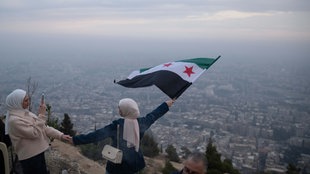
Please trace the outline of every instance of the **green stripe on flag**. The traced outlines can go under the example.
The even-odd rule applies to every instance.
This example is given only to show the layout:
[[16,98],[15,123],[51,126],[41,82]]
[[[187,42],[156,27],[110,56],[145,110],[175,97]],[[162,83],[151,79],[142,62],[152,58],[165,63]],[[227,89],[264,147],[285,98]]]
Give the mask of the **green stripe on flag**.
[[178,62],[185,62],[194,63],[198,65],[199,67],[203,69],[207,69],[220,58],[220,56],[215,59],[213,58],[198,58],[188,59],[177,61]]
[[141,70],[140,68],[140,73],[141,73],[150,69],[152,68],[142,68]]
[[[203,69],[207,69],[221,57],[221,56],[216,57],[218,58],[197,58],[187,59],[176,61],[174,62],[184,62],[193,63],[198,64],[196,65]],[[139,70],[140,72],[141,73],[150,69],[154,67],[149,67],[151,68],[143,68]]]

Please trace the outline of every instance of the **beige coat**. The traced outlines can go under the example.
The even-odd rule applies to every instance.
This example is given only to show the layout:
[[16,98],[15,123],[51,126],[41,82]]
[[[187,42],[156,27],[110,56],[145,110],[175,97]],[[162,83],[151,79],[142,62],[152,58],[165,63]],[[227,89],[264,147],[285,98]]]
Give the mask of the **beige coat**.
[[10,112],[10,116],[8,121],[9,127],[9,135],[16,153],[17,153],[19,160],[24,160],[39,154],[43,152],[48,149],[49,145],[49,137],[54,138],[60,139],[63,134],[59,131],[53,128],[46,125],[45,116],[41,115],[38,117],[34,114],[32,112],[20,110],[14,110]]

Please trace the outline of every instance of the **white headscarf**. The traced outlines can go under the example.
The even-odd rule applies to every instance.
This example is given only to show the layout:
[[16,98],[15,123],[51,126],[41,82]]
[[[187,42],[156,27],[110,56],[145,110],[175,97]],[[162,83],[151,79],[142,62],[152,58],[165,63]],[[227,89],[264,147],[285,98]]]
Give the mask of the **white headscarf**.
[[24,99],[26,95],[26,91],[25,91],[21,89],[17,89],[15,90],[7,96],[6,101],[7,113],[5,123],[5,134],[8,134],[9,127],[8,123],[10,114],[9,112],[13,110],[24,110],[22,104]]
[[140,140],[140,136],[139,125],[137,119],[140,114],[138,106],[136,102],[132,99],[128,98],[124,98],[119,101],[119,108],[121,112],[121,116],[125,118],[124,122],[123,137],[127,142],[127,147],[130,147],[134,146],[136,151],[138,152],[139,148]]

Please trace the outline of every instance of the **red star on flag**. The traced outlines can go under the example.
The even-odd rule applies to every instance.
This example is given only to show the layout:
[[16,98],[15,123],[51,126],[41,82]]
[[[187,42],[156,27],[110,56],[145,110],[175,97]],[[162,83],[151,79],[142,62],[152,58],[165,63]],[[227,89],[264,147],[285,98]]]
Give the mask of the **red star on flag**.
[[193,67],[194,66],[189,67],[185,66],[186,69],[185,70],[183,73],[186,73],[188,76],[189,78],[191,75],[192,74],[196,74],[192,71]]
[[167,63],[162,66],[167,67],[168,67],[172,65],[172,63]]

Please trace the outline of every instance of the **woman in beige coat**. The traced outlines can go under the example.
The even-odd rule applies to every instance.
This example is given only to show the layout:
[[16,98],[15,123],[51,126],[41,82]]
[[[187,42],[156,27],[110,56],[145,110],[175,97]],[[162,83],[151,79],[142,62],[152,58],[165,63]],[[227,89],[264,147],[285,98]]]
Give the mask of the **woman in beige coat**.
[[15,151],[22,165],[23,171],[24,174],[46,174],[47,172],[45,160],[44,153],[49,147],[49,137],[50,137],[62,140],[69,140],[70,136],[66,135],[55,129],[46,125],[46,118],[45,114],[46,110],[46,107],[43,101],[41,102],[38,116],[28,110],[29,104],[29,98],[25,90],[17,89],[11,93],[7,96],[6,101],[7,112],[8,110],[6,121],[6,133],[8,133],[10,137]]

